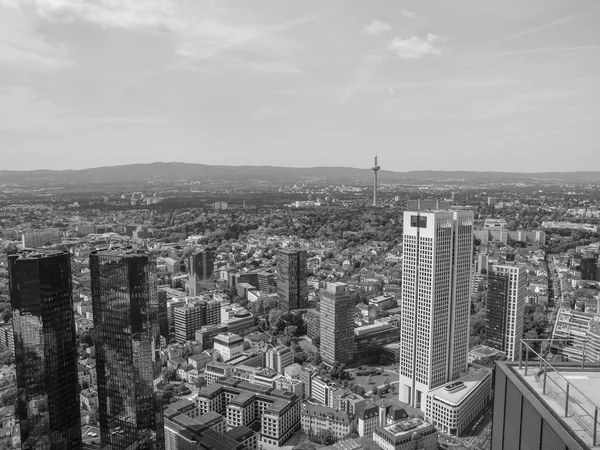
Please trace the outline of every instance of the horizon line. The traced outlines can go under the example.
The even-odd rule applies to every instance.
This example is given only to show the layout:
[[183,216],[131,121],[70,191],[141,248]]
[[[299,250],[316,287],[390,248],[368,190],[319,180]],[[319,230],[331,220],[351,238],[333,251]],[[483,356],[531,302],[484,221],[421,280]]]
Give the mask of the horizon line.
[[[329,168],[361,170],[371,171],[371,167],[367,166],[363,167],[339,166],[330,165],[314,166],[291,166],[269,165],[240,165],[208,164],[191,162],[175,161],[154,161],[152,162],[143,162],[101,166],[97,166],[73,169],[45,169],[41,168],[27,169],[0,169],[0,173],[5,172],[37,172],[41,171],[50,172],[73,172],[98,169],[123,167],[132,166],[144,166],[161,164],[180,165],[198,165],[208,167],[242,168],[246,167],[251,168],[299,169],[314,169]],[[600,173],[600,170],[574,170],[560,171],[552,170],[533,172],[516,171],[480,170],[458,169],[449,170],[439,169],[416,169],[404,171],[390,169],[386,169],[382,167],[380,171],[387,172],[403,173],[426,172],[434,172],[449,173],[456,172],[479,173],[516,174],[525,174],[530,175],[556,173]]]

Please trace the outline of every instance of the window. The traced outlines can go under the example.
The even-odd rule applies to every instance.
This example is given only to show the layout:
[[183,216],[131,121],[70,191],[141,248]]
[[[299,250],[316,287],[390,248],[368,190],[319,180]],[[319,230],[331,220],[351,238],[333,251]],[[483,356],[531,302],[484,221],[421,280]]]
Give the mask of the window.
[[427,226],[427,217],[422,216],[418,215],[412,215],[411,218],[411,227],[426,228]]

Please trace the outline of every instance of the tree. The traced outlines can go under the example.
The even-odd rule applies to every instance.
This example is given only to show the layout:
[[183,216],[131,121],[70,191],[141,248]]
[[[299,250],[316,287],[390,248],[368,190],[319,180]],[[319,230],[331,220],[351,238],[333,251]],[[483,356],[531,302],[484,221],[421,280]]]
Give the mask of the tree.
[[176,374],[175,370],[171,369],[167,369],[163,374],[163,380],[167,383],[172,382],[170,381],[175,381],[177,377]]
[[320,347],[320,336],[315,336],[312,340],[313,345],[318,348]]
[[203,377],[198,377],[196,380],[195,385],[199,390],[206,386],[207,384],[207,382],[205,378]]

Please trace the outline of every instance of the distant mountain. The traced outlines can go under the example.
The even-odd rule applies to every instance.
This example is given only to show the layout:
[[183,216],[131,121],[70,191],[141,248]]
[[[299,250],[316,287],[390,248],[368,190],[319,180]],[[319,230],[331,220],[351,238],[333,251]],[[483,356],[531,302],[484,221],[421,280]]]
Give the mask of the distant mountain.
[[[295,181],[318,178],[336,182],[368,181],[372,179],[372,171],[367,168],[363,169],[343,167],[322,167],[302,168],[263,166],[215,166],[200,164],[155,162],[157,163],[101,167],[78,170],[62,170],[58,171],[46,170],[16,171],[0,170],[0,184],[5,183],[40,186],[49,185],[103,183],[137,183],[151,181],[173,182],[179,180],[218,180],[245,181],[258,180],[274,182],[287,181]],[[510,182],[551,180],[574,183],[589,182],[600,182],[600,171],[525,173],[456,171],[421,171],[399,172],[380,170],[378,179],[384,182],[412,182],[420,180],[455,181],[462,180],[466,182],[485,181]]]

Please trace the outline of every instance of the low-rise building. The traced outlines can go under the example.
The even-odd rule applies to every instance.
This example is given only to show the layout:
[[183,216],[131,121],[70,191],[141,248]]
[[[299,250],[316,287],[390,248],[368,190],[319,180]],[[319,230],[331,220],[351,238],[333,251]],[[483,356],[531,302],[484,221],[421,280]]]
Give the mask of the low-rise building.
[[214,337],[214,349],[219,352],[224,362],[225,362],[238,356],[241,355],[244,349],[244,339],[238,335],[233,333],[226,333],[220,334]]
[[373,440],[384,450],[436,450],[438,447],[438,442],[437,429],[432,425],[418,418],[407,419],[382,427],[377,427],[373,435]]
[[268,368],[280,373],[283,373],[284,369],[290,365],[294,363],[294,352],[288,347],[281,345],[270,349],[265,353],[265,366]]
[[433,424],[444,433],[449,435],[458,436],[492,399],[492,370],[482,366],[471,366],[467,374],[458,379],[430,391],[426,393],[425,419]]
[[219,380],[213,384],[202,389],[198,394],[197,400],[201,413],[213,411],[225,416],[229,427],[244,426],[255,429],[260,427],[260,438],[263,443],[281,447],[300,427],[300,398],[292,392],[286,392],[271,388],[229,378]]
[[340,411],[333,408],[322,406],[307,404],[303,409],[301,414],[302,432],[310,434],[317,434],[325,430],[330,430],[337,440],[347,437],[356,430],[356,415],[344,411]]

